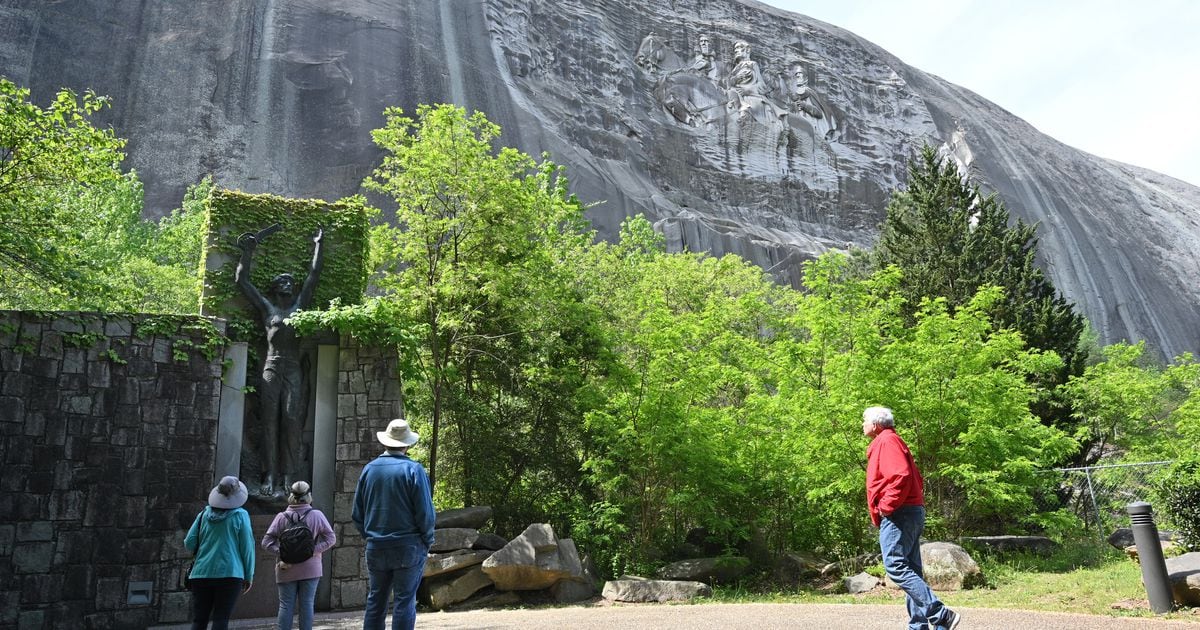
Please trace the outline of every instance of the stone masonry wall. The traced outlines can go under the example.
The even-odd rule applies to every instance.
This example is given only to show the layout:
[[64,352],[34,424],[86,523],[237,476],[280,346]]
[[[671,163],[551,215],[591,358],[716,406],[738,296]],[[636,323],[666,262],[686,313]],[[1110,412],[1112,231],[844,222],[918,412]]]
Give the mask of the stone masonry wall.
[[401,392],[397,378],[397,359],[394,352],[360,346],[343,337],[339,354],[338,418],[335,473],[336,483],[331,522],[338,536],[338,545],[332,550],[331,605],[333,609],[362,608],[365,603],[367,584],[364,550],[365,543],[352,523],[352,505],[355,487],[363,466],[383,451],[375,435],[377,431],[384,430],[392,418],[403,417]]
[[[178,589],[178,575],[184,556],[182,536],[211,489],[221,391],[221,359],[207,360],[183,339],[202,344],[201,334],[179,328],[181,323],[202,321],[198,318],[0,311],[0,516],[0,627],[37,628],[144,628],[157,622],[186,620],[190,595]],[[152,582],[149,603],[127,604],[130,582]]]

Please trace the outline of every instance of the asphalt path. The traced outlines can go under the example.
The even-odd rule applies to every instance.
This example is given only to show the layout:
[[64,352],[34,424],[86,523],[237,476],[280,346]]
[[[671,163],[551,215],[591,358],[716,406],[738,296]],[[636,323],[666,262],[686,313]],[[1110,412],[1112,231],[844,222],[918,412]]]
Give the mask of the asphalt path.
[[[635,630],[654,629],[709,630],[843,629],[852,630],[904,630],[907,620],[903,605],[831,604],[710,604],[688,605],[651,604],[618,604],[531,609],[483,610],[457,612],[429,612],[417,614],[417,630]],[[958,608],[963,620],[957,630],[1153,630],[1174,628],[1200,630],[1200,614],[1193,620],[1167,620],[1150,618],[1116,617],[1006,609]],[[347,630],[361,628],[361,611],[317,614],[313,630]],[[244,630],[275,629],[275,619],[238,620],[229,627]],[[185,626],[159,626],[163,630],[189,627]]]

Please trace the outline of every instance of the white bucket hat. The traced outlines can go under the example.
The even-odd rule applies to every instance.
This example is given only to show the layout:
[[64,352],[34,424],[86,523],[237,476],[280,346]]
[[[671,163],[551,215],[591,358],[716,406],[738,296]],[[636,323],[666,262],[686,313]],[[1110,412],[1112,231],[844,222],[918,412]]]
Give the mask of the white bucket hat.
[[386,430],[377,432],[377,438],[385,447],[396,448],[409,447],[416,443],[419,439],[419,435],[411,430],[406,420],[402,419],[395,419],[390,422]]
[[225,476],[220,481],[218,485],[212,489],[208,498],[209,505],[215,508],[224,509],[234,509],[240,507],[247,501],[248,493],[245,484],[233,476]]

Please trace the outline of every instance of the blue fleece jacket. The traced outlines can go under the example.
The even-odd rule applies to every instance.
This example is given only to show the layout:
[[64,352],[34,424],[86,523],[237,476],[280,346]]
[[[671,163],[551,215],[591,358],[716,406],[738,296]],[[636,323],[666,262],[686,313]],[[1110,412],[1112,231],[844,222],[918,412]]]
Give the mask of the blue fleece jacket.
[[247,582],[253,582],[255,566],[255,544],[249,516],[245,509],[221,510],[208,506],[197,515],[184,540],[184,547],[196,555],[190,578],[239,578]]
[[427,473],[421,465],[406,456],[386,452],[364,466],[356,487],[352,515],[352,519],[361,535],[366,539],[368,548],[380,548],[419,541],[428,548],[433,545],[435,516]]

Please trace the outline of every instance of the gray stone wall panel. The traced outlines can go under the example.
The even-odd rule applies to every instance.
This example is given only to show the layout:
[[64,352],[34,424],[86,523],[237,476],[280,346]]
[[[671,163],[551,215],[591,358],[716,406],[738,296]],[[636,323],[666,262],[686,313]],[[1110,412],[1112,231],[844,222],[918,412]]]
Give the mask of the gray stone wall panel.
[[[6,473],[0,476],[0,512],[6,516],[0,532],[0,625],[34,628],[81,627],[139,627],[186,619],[188,595],[177,590],[182,533],[202,504],[212,483],[221,366],[190,351],[187,361],[175,362],[168,337],[145,340],[131,336],[142,316],[108,316],[84,313],[43,313],[0,311],[0,448]],[[152,605],[130,607],[126,601],[129,581],[154,582]],[[73,336],[83,332],[103,336],[93,342]]]

